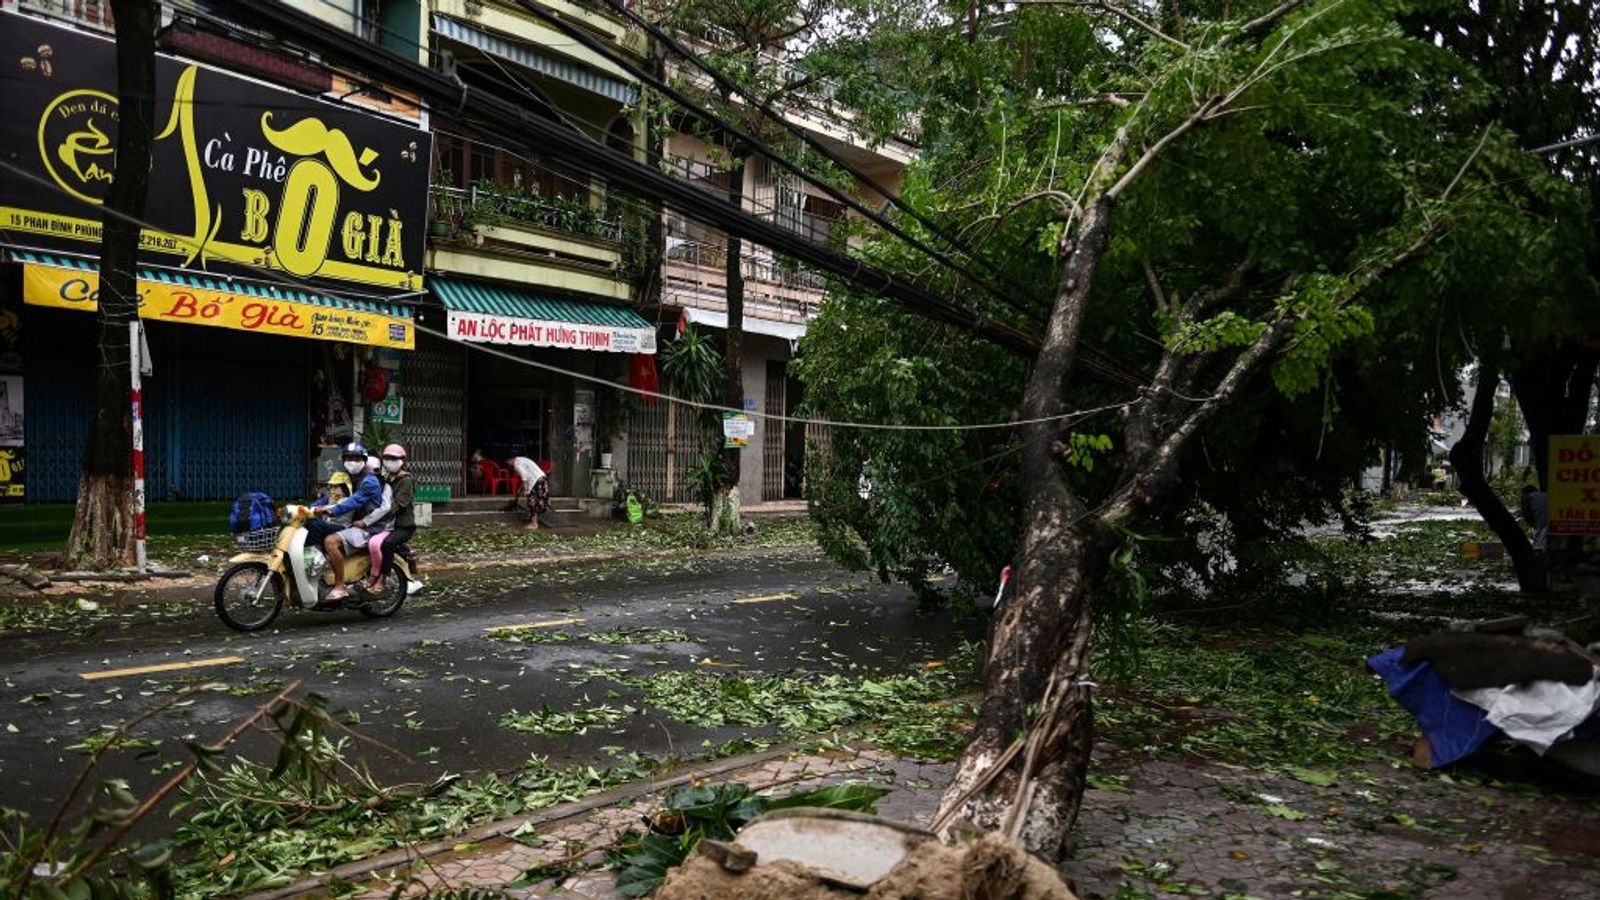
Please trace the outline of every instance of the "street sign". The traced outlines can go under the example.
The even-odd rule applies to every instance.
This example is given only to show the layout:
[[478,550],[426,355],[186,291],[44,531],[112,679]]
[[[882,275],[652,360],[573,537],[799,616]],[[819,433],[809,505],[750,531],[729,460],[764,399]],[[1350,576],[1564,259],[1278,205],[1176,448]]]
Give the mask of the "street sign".
[[403,424],[404,416],[404,403],[403,398],[391,396],[370,405],[370,420],[375,423],[394,424]]
[[1549,498],[1549,533],[1575,535],[1600,534],[1600,436],[1571,435],[1567,436],[1551,436],[1549,440],[1548,492]]

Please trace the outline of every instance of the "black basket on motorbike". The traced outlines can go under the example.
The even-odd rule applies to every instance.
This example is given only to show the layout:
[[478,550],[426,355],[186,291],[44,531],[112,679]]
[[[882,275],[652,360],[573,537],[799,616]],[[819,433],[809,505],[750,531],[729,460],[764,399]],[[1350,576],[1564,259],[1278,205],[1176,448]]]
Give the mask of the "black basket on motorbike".
[[277,530],[270,528],[248,531],[235,535],[236,544],[240,550],[259,552],[270,550],[276,545]]

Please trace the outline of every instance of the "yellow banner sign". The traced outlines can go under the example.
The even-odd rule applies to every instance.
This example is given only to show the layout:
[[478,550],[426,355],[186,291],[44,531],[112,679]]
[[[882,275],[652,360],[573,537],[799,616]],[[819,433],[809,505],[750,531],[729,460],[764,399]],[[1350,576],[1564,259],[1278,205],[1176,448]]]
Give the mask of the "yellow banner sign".
[[1548,529],[1550,534],[1600,534],[1600,436],[1569,435],[1565,436],[1551,436],[1549,440],[1548,493],[1549,514]]
[[[177,322],[264,333],[412,350],[415,339],[412,324],[406,319],[362,311],[342,309],[186,285],[177,285],[139,279],[140,317],[147,320]],[[24,301],[32,305],[87,311],[97,310],[98,272],[32,264],[24,266]]]

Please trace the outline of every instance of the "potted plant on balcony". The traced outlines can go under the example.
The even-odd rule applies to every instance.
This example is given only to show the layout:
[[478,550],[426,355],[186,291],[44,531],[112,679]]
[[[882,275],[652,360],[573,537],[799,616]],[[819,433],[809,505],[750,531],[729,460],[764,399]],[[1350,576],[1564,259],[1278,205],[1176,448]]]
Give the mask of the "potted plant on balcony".
[[471,200],[462,216],[461,223],[463,228],[471,232],[475,242],[482,243],[481,228],[500,224],[506,220],[505,199],[493,181],[488,179],[481,179],[474,183],[471,195]]
[[459,226],[455,212],[454,200],[449,190],[454,181],[453,174],[448,170],[441,170],[436,176],[436,180],[430,187],[430,207],[429,236],[435,239],[448,239],[455,236]]

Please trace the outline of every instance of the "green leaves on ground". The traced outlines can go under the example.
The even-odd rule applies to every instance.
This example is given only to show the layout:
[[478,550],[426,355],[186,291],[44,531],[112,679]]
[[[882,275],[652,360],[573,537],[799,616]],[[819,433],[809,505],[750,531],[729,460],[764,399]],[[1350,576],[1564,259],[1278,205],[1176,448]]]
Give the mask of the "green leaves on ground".
[[731,725],[777,727],[786,737],[801,737],[848,728],[851,736],[871,741],[888,750],[928,758],[952,758],[964,744],[971,708],[958,698],[972,676],[977,648],[969,645],[947,664],[937,664],[899,675],[736,675],[697,671],[675,671],[640,677],[624,676],[618,681],[641,692],[644,706],[683,722],[715,729]]
[[639,627],[635,628],[623,628],[592,632],[582,635],[584,639],[597,643],[611,645],[681,643],[693,640],[688,633],[679,629],[652,627]]
[[544,705],[538,712],[521,713],[513,709],[501,718],[500,725],[513,730],[543,735],[585,735],[591,727],[613,725],[636,713],[635,707],[625,705],[620,707],[603,704],[594,707],[580,708],[565,712],[557,712]]
[[1388,643],[1381,632],[1369,628],[1303,635],[1308,641],[1282,631],[1210,630],[1151,624],[1150,639],[1141,656],[1142,669],[1124,681],[1112,684],[1096,703],[1097,728],[1110,741],[1145,752],[1199,757],[1223,762],[1288,767],[1295,778],[1310,784],[1333,783],[1327,767],[1386,758],[1395,745],[1414,732],[1414,724],[1364,668],[1364,657]]
[[656,890],[671,869],[681,864],[698,846],[702,839],[729,840],[746,824],[769,811],[804,807],[838,809],[874,813],[876,801],[889,792],[885,789],[857,784],[842,784],[775,799],[757,794],[746,785],[726,783],[677,787],[667,795],[660,810],[650,817],[650,828],[645,834],[630,834],[613,858],[619,869],[616,889],[626,897],[642,897]]
[[306,749],[317,766],[315,775],[272,778],[269,769],[241,758],[223,770],[195,781],[186,791],[182,822],[173,840],[185,860],[174,873],[186,896],[199,898],[247,893],[288,885],[307,870],[321,870],[400,846],[455,836],[478,824],[576,800],[621,783],[645,777],[652,769],[635,757],[624,757],[608,768],[591,766],[553,767],[546,758],[533,757],[512,775],[487,774],[467,783],[448,776],[433,784],[380,788],[345,758],[345,744],[325,742]]

